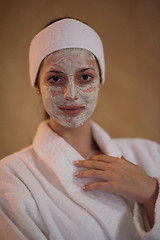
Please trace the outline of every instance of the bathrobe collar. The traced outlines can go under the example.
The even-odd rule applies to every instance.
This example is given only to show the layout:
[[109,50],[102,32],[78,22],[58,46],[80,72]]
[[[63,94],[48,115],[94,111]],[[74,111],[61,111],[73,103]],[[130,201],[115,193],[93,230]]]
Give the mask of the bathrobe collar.
[[[79,160],[84,158],[77,152],[77,151],[60,136],[52,130],[49,126],[49,121],[47,120],[42,122],[39,126],[35,137],[33,143],[34,148],[41,154],[44,155],[45,159],[47,158],[51,160],[55,154],[55,149],[58,154],[60,149],[60,154],[61,153],[66,149],[66,150],[73,151],[76,156],[77,154]],[[110,137],[99,125],[92,121],[90,121],[93,137],[99,147],[103,153],[112,156],[117,157],[121,157],[122,155],[121,153]],[[64,150],[61,152],[61,148],[56,147],[60,145],[63,144]]]
[[[131,218],[131,212],[123,198],[122,198],[110,193],[102,191],[92,191],[86,192],[82,190],[82,186],[88,183],[93,182],[93,179],[79,179],[74,176],[74,172],[78,170],[73,164],[73,161],[78,160],[82,160],[83,158],[78,152],[61,137],[59,135],[52,131],[48,124],[48,121],[43,121],[39,127],[33,143],[33,147],[36,153],[42,161],[44,161],[52,168],[54,173],[58,178],[61,184],[65,190],[68,197],[73,201],[84,209],[96,219],[103,229],[108,239],[116,239],[117,233],[119,237],[120,236],[124,236],[120,239],[126,240],[129,239],[130,234],[135,234],[135,230],[132,224],[127,224],[127,223]],[[122,155],[107,133],[99,126],[95,123],[91,121],[90,123],[92,129],[93,137],[103,153],[108,155],[117,157],[121,157]],[[120,230],[119,223],[123,217],[124,219],[123,224],[126,224],[131,227],[128,230],[129,235],[124,238],[126,234],[126,230],[121,229],[121,232],[116,232]],[[110,228],[106,227],[111,224]]]

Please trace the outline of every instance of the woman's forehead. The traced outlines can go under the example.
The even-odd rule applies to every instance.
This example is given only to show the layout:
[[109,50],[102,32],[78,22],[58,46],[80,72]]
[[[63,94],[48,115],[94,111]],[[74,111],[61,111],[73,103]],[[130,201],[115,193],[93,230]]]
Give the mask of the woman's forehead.
[[84,49],[64,49],[56,51],[55,51],[45,58],[44,62],[47,64],[67,64],[68,62],[82,64],[87,64],[96,65],[96,60],[94,55],[90,52]]

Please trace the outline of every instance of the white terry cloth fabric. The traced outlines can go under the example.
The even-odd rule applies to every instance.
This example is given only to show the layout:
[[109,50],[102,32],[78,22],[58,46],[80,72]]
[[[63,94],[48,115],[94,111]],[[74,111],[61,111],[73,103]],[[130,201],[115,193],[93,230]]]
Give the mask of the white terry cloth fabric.
[[105,77],[105,65],[103,47],[102,42],[98,34],[90,27],[86,24],[74,19],[63,19],[52,24],[47,27],[39,32],[33,39],[30,45],[29,54],[29,72],[30,76],[31,84],[34,88],[35,81],[39,67],[43,59],[48,55],[58,50],[69,48],[79,48],[84,49],[89,51],[95,55],[99,63],[101,71],[102,79],[102,83],[104,83]]
[[[158,240],[160,235],[160,197],[159,195],[156,204],[156,213],[155,224],[153,228],[146,231],[147,226],[145,217],[138,204],[130,202],[111,193],[99,191],[89,192],[84,192],[81,188],[85,183],[92,181],[87,179],[78,179],[72,175],[77,169],[73,164],[74,160],[83,159],[81,155],[66,142],[66,141],[51,130],[46,122],[42,122],[39,127],[32,146],[7,157],[0,161],[0,239],[6,240],[10,239],[23,240],[29,239],[34,240],[40,239],[41,240],[83,240],[98,240]],[[105,154],[119,157],[123,154],[126,158],[132,162],[140,165],[150,175],[160,179],[160,146],[156,143],[147,140],[135,139],[122,139],[112,140],[105,131],[92,121],[91,125],[94,138],[101,149]]]

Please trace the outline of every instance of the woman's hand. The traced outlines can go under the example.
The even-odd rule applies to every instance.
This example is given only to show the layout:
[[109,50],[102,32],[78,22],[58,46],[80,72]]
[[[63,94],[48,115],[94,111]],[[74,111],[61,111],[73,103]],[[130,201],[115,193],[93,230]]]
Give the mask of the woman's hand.
[[92,178],[102,180],[101,182],[97,182],[87,185],[82,188],[85,190],[101,190],[108,191],[128,199],[131,199],[140,203],[143,203],[149,200],[153,193],[155,189],[156,185],[156,180],[148,175],[138,166],[124,159],[124,157],[120,158],[111,157],[106,155],[95,155],[92,159],[88,160],[82,160],[74,162],[75,166],[80,167],[84,167],[89,168],[89,170],[81,171],[75,173],[75,176],[81,178]]
[[86,170],[75,172],[75,176],[79,178],[90,178],[102,180],[100,182],[96,182],[83,186],[82,188],[87,191],[90,190],[100,190],[107,191],[128,199],[141,203],[145,205],[147,211],[151,209],[148,208],[152,208],[152,213],[150,219],[151,223],[153,216],[155,202],[158,194],[157,188],[158,188],[156,179],[146,174],[139,166],[132,163],[128,161],[122,156],[122,158],[118,158],[105,155],[101,154],[102,155],[97,155],[88,160],[82,160],[73,162],[75,166],[80,167],[89,168]]

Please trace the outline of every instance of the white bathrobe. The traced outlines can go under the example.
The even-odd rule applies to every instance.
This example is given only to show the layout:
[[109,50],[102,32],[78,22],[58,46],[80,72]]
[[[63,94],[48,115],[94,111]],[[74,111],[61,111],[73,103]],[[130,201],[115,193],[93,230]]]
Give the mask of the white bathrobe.
[[[52,131],[49,127],[47,121],[40,123],[40,125],[32,145],[18,152],[7,157],[0,161],[0,239],[3,240],[65,240],[138,240],[142,239],[147,240],[160,240],[160,196],[158,196],[156,206],[155,225],[151,230],[142,207],[137,204],[110,193],[102,191],[91,191],[87,192],[80,189],[83,185],[94,180],[88,179],[78,179],[74,177],[74,173],[77,169],[73,164],[73,160],[80,160],[84,158],[62,138]],[[160,179],[160,146],[156,143],[142,139],[118,139],[112,140],[104,130],[99,127],[96,123],[91,122],[93,136],[103,153],[108,155],[120,157],[124,155],[126,159],[141,166],[149,175]]]

